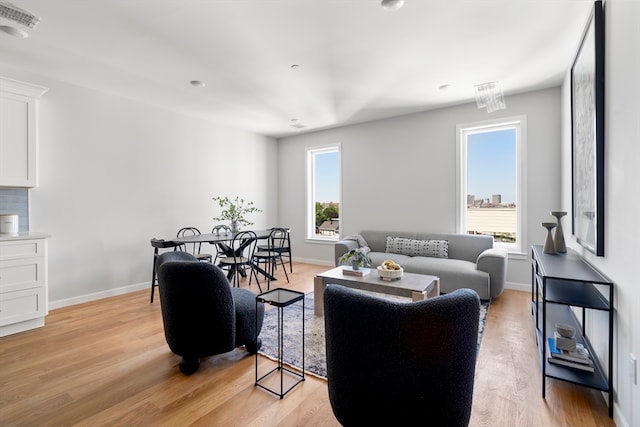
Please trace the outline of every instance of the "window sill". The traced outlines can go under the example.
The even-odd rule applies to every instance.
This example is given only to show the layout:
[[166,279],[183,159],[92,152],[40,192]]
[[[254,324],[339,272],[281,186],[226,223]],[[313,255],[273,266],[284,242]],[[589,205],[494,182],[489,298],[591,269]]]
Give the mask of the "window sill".
[[335,237],[331,238],[306,238],[305,241],[306,243],[332,245],[339,241],[339,238]]
[[513,251],[515,252],[509,252],[508,255],[508,259],[511,260],[528,260],[529,255],[530,254],[521,252],[517,252]]

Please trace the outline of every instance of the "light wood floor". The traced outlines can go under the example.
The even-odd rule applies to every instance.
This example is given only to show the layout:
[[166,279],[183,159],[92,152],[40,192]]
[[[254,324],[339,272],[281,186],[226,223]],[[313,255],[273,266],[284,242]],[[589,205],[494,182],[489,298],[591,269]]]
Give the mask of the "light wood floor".
[[[126,425],[159,426],[327,426],[338,425],[330,408],[325,381],[310,377],[281,400],[254,386],[254,357],[241,350],[205,359],[197,373],[189,377],[182,375],[177,368],[179,358],[171,353],[164,340],[159,301],[150,305],[148,291],[142,291],[52,311],[46,319],[46,327],[0,339],[0,426]],[[491,306],[478,360],[471,426],[614,426],[602,396],[597,392],[555,380],[547,380],[547,399],[542,400],[540,371],[529,305],[529,293],[506,290]],[[306,292],[313,291],[313,275],[328,267],[296,263],[289,287]],[[279,286],[287,285],[284,280],[277,280]]]

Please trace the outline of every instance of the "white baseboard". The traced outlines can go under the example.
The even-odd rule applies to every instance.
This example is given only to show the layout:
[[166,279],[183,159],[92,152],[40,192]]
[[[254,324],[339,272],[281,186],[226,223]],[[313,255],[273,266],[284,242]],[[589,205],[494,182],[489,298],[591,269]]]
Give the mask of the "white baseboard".
[[531,292],[531,284],[524,284],[512,282],[506,282],[505,285],[505,289],[515,290],[520,291]]
[[[146,282],[98,292],[61,300],[53,301],[49,301],[48,308],[53,309],[61,308],[73,305],[80,304],[97,300],[150,288],[150,282]],[[530,284],[523,284],[511,282],[507,282],[505,285],[505,289],[530,292],[531,288]],[[294,261],[304,263],[329,266],[333,268],[334,264],[329,261],[323,260],[298,258],[294,258]]]
[[310,259],[300,258],[296,257],[292,259],[294,260],[292,261],[310,264],[320,265],[331,266],[333,267],[334,265],[335,264],[330,261],[324,260]]
[[[615,401],[614,404],[614,421],[616,426],[623,427],[630,427],[630,425],[627,421],[619,406]],[[606,393],[603,392],[603,397],[605,400],[605,402],[609,402],[606,396]]]
[[49,301],[48,308],[53,309],[61,308],[73,305],[84,303],[101,299],[128,293],[145,289],[150,289],[150,282],[146,282],[108,290],[98,292],[61,300],[53,301]]

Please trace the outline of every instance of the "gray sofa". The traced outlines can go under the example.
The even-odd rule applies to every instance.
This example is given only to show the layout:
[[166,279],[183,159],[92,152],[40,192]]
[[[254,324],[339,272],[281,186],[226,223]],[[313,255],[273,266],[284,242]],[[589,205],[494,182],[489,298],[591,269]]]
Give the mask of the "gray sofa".
[[[489,236],[475,235],[414,232],[402,232],[371,230],[364,230],[359,233],[365,241],[370,250],[369,254],[374,268],[381,264],[384,260],[390,259],[401,265],[405,272],[434,275],[440,278],[440,288],[442,293],[448,293],[461,288],[474,289],[482,300],[491,300],[502,293],[506,279],[507,259],[507,249],[493,247],[493,238]],[[445,250],[433,256],[419,256],[386,252],[388,236],[395,238],[411,239],[420,241],[431,240],[440,243],[444,242]],[[336,265],[343,254],[360,246],[356,240],[344,239],[335,243],[334,249]]]

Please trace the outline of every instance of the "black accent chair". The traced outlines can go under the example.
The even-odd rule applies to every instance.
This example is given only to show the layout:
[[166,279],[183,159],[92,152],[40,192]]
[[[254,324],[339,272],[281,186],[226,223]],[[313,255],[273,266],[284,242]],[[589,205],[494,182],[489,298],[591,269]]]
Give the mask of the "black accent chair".
[[476,361],[480,302],[477,293],[469,289],[460,289],[448,294],[418,302],[401,302],[387,300],[338,285],[328,285],[324,294],[324,304],[328,389],[331,406],[338,421],[344,426],[383,425],[388,421],[394,425],[447,426],[467,426],[470,421]]
[[228,352],[243,345],[250,354],[256,354],[262,344],[260,338],[255,339],[260,333],[264,316],[264,305],[259,303],[256,311],[256,295],[247,289],[232,288],[223,271],[210,263],[199,262],[193,255],[183,252],[167,252],[158,257],[158,278],[162,316],[166,340],[172,352],[183,358],[179,369],[186,375],[192,374],[199,368],[200,358]]

